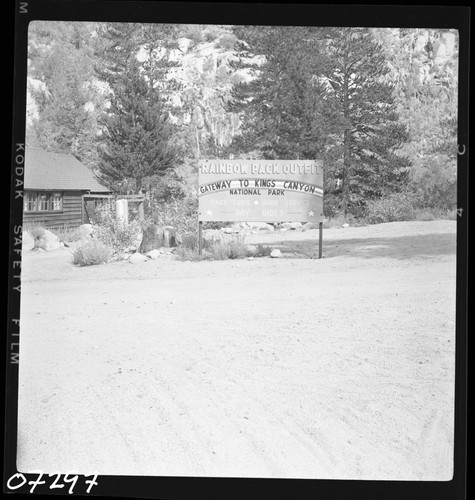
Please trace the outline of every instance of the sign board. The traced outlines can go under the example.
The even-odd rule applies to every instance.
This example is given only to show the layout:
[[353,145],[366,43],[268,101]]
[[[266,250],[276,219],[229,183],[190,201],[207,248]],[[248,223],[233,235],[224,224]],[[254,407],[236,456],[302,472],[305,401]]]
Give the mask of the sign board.
[[199,221],[244,221],[267,222],[320,222],[323,217],[323,166],[321,160],[201,160],[199,166]]

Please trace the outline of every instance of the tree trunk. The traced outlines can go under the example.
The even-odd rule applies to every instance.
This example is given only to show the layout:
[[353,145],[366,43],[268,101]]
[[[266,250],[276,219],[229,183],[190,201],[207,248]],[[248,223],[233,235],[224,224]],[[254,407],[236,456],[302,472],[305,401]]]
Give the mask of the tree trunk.
[[344,151],[343,162],[342,185],[342,205],[344,218],[346,219],[347,215],[348,203],[348,172],[350,164],[350,154],[349,133],[347,129],[345,129],[344,134]]
[[[342,186],[342,204],[344,217],[346,220],[348,208],[348,182],[350,166],[350,135],[349,112],[349,101],[348,97],[349,93],[349,71],[347,67],[347,64],[349,56],[349,47],[347,45],[344,57],[344,65],[343,72],[344,70],[343,93],[343,112],[345,120],[345,125],[343,141],[344,150],[343,159]],[[347,39],[347,44],[349,43]]]

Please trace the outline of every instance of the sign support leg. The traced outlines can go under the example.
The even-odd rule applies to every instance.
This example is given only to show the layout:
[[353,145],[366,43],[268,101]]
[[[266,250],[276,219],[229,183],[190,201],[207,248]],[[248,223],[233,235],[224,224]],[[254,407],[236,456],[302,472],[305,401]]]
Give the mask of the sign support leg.
[[322,257],[322,240],[323,226],[323,222],[319,222],[319,245],[318,258],[321,259]]
[[203,255],[202,254],[203,242],[202,225],[203,225],[202,221],[199,221],[198,242],[198,248],[199,256]]

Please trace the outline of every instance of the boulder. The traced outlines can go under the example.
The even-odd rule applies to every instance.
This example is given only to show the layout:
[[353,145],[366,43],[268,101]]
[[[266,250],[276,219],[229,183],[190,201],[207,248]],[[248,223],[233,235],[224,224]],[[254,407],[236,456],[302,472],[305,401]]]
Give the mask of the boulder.
[[253,230],[263,230],[272,231],[274,230],[274,226],[270,224],[263,222],[249,222],[248,224],[250,229]]
[[283,256],[281,251],[278,249],[273,249],[270,254],[270,257],[273,258],[281,258]]
[[32,236],[28,231],[24,231],[22,234],[22,250],[24,251],[33,249],[34,245],[34,240]]
[[93,230],[93,225],[91,224],[83,224],[78,228],[78,232],[81,240],[88,239],[92,236]]
[[43,235],[41,238],[40,247],[47,251],[55,250],[61,247],[61,241],[55,234],[48,230],[45,230]]
[[147,256],[138,252],[136,252],[130,256],[128,260],[130,264],[135,264],[148,261],[149,259]]
[[290,229],[293,230],[297,230],[302,228],[302,223],[300,222],[294,222],[290,223]]
[[349,226],[349,224],[347,223],[345,223],[341,226],[344,228],[348,228]]
[[280,227],[281,227],[281,230],[288,230],[292,228],[292,223],[288,222],[283,222],[285,223],[282,223]]
[[145,255],[151,259],[156,260],[157,260],[162,253],[162,252],[157,249],[154,249],[150,251]]

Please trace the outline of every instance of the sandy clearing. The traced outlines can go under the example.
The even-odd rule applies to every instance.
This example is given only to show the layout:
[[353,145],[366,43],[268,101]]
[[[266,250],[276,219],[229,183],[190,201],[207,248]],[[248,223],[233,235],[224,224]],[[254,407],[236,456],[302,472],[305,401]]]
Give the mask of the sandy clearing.
[[[125,261],[86,268],[73,268],[68,250],[40,254],[29,252],[23,255],[21,319],[18,470],[97,472],[101,474],[364,479],[447,480],[452,476],[455,319],[455,221],[439,221],[419,223],[393,223],[361,228],[325,229],[324,260],[293,258],[206,262],[179,262],[168,258],[132,266]],[[280,245],[286,256],[311,253],[319,231],[290,232],[249,235],[248,242]]]

